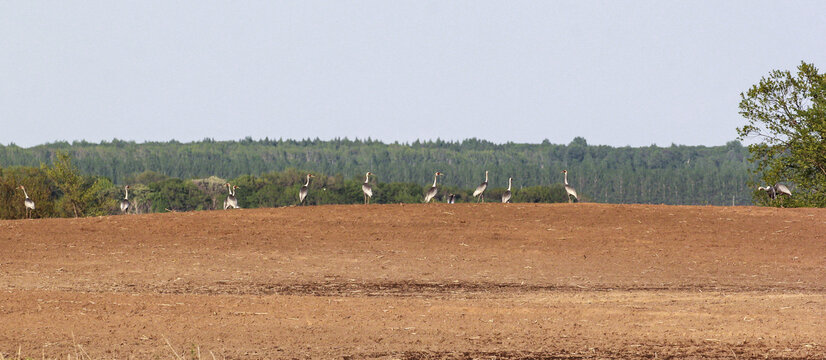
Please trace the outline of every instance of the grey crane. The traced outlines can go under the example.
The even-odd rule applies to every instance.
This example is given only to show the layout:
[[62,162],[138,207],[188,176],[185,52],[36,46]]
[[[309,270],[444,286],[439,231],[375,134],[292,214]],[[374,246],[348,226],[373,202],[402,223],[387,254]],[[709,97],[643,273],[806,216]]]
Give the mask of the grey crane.
[[231,185],[230,183],[226,183],[228,190],[228,195],[224,202],[224,210],[231,209],[237,209],[239,208],[237,199],[236,194],[236,189],[239,188],[237,185]]
[[299,195],[300,204],[303,204],[306,197],[307,197],[309,188],[310,179],[314,177],[316,177],[315,176],[311,174],[307,174],[306,179],[306,183],[300,188]]
[[771,200],[775,200],[778,195],[791,196],[792,194],[788,187],[782,184],[778,183],[772,186],[760,187],[756,189],[766,191]]
[[570,197],[573,196],[578,202],[578,198],[577,193],[575,189],[569,185],[567,178],[567,174],[568,174],[567,170],[563,170],[562,172],[564,175],[564,185],[566,193],[566,197],[568,198],[568,202],[571,203],[572,201]]
[[25,198],[24,203],[24,204],[26,211],[26,217],[30,219],[35,209],[35,204],[33,200],[29,197],[23,185],[19,185],[19,189],[23,190]]
[[512,186],[512,182],[513,178],[511,177],[510,177],[508,182],[508,186],[507,190],[503,193],[502,198],[502,203],[509,203],[512,197],[512,190],[511,192]]
[[122,214],[124,214],[128,213],[128,212],[131,207],[131,203],[128,199],[128,191],[130,188],[129,184],[128,186],[127,184],[124,189],[125,189],[125,197],[119,203],[120,209]]
[[373,173],[369,172],[366,173],[365,181],[362,185],[362,190],[364,194],[364,198],[365,204],[369,204],[370,200],[373,196],[372,187],[369,183],[369,179],[370,175],[374,175]]
[[485,171],[485,181],[480,184],[475,190],[473,193],[473,197],[478,197],[476,202],[480,201],[484,202],[484,192],[486,189],[488,185],[488,171]]
[[434,177],[434,181],[433,184],[427,192],[425,196],[424,201],[425,203],[429,203],[436,195],[438,191],[437,184],[438,175],[439,176],[444,175],[444,174],[440,172],[436,172]]

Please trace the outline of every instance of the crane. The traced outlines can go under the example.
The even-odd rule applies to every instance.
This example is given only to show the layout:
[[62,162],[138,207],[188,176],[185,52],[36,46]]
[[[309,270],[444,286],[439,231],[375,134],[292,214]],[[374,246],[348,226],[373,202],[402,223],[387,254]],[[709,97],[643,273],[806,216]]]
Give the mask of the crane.
[[571,203],[572,201],[570,197],[573,196],[578,202],[578,198],[577,193],[575,189],[569,185],[567,178],[567,174],[568,174],[567,170],[563,170],[562,173],[564,173],[564,186],[566,193],[566,197],[568,198],[568,202]]
[[484,202],[484,192],[486,189],[488,185],[488,171],[485,171],[485,181],[480,184],[475,190],[473,193],[473,197],[478,197],[476,202],[480,201]]
[[760,187],[756,189],[766,191],[771,200],[775,200],[778,195],[791,196],[792,194],[788,187],[782,184],[778,183],[772,186]]
[[362,185],[362,190],[364,194],[364,198],[365,204],[369,204],[369,202],[373,195],[372,191],[372,187],[369,183],[369,176],[374,174],[370,172],[367,172],[366,175],[365,181]]
[[511,177],[510,177],[508,182],[508,186],[507,190],[503,193],[502,198],[502,203],[509,203],[512,197],[512,191],[511,193],[512,186],[512,182],[513,178]]
[[128,199],[128,191],[130,187],[131,186],[127,185],[125,187],[125,197],[119,202],[121,213],[126,214],[129,210],[131,206],[131,202]]
[[23,185],[19,185],[19,189],[23,190],[25,197],[24,204],[26,211],[26,217],[30,219],[35,209],[35,204],[33,200],[29,197]]
[[226,183],[228,190],[228,195],[224,202],[224,210],[231,209],[237,209],[239,208],[235,190],[240,187],[236,185],[231,185],[230,183]]
[[438,191],[437,184],[438,176],[444,175],[444,174],[440,172],[436,172],[434,177],[434,181],[433,184],[427,192],[425,196],[424,201],[425,203],[429,203],[436,195]]
[[306,179],[306,183],[300,188],[299,195],[300,204],[303,204],[305,199],[308,194],[310,179],[314,177],[316,177],[315,176],[311,174],[307,174]]

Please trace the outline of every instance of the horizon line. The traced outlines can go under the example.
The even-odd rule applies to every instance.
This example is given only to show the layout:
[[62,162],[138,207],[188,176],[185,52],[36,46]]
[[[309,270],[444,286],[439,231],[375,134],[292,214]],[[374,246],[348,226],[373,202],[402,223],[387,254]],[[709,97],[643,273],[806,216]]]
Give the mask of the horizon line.
[[318,137],[298,139],[290,138],[271,138],[267,136],[255,139],[249,136],[239,139],[225,139],[217,140],[212,137],[205,137],[199,140],[180,141],[173,138],[166,140],[143,140],[139,142],[133,139],[122,139],[114,138],[110,140],[90,141],[84,139],[76,140],[54,140],[27,147],[21,146],[12,141],[7,144],[0,143],[1,147],[17,147],[23,149],[30,149],[42,146],[65,144],[70,146],[83,145],[104,145],[121,142],[139,145],[148,144],[178,144],[182,145],[204,143],[246,143],[250,142],[257,143],[269,141],[286,142],[302,142],[306,141],[315,142],[364,142],[377,143],[385,145],[392,145],[411,146],[417,143],[426,144],[432,144],[438,142],[443,142],[451,144],[462,144],[469,141],[476,141],[498,146],[509,145],[570,145],[578,139],[584,139],[587,146],[607,146],[613,148],[634,148],[657,147],[665,148],[679,146],[700,147],[714,147],[727,146],[734,141],[743,147],[743,142],[736,138],[719,145],[710,145],[700,144],[696,145],[672,143],[666,146],[662,146],[655,143],[637,146],[628,145],[618,146],[603,144],[596,144],[588,143],[586,137],[576,136],[568,143],[554,143],[546,138],[539,142],[496,142],[485,139],[473,137],[461,139],[442,139],[438,137],[434,139],[418,139],[411,141],[386,141],[370,137],[362,138],[356,137],[351,139],[347,136],[324,139]]

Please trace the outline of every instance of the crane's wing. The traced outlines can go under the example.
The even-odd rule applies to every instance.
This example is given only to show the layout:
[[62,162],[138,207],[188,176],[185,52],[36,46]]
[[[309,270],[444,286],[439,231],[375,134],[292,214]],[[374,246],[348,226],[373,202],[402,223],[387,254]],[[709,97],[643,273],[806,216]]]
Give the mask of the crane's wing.
[[473,194],[474,197],[476,197],[483,193],[485,190],[487,186],[487,182],[483,182],[482,184],[477,187]]
[[775,187],[776,190],[779,195],[784,195],[791,196],[792,194],[788,187],[782,184],[776,184]]
[[306,186],[302,186],[302,187],[299,192],[299,196],[300,202],[303,202],[306,197],[308,193],[308,189]]
[[509,191],[505,191],[503,194],[502,199],[502,203],[507,203],[510,201],[511,197],[511,192]]
[[576,191],[573,187],[569,186],[566,185],[565,188],[566,192],[571,195],[578,200],[577,192]]
[[437,187],[434,186],[430,188],[426,194],[424,202],[426,203],[430,201],[436,195],[438,190]]
[[362,185],[362,189],[364,193],[365,194],[369,197],[371,197],[373,196],[372,189],[371,185],[365,183],[365,184]]

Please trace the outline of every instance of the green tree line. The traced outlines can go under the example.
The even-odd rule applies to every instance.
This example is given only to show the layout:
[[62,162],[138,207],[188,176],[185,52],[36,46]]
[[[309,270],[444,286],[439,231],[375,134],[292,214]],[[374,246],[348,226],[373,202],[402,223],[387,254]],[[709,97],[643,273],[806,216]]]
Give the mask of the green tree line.
[[[18,167],[0,168],[0,218],[7,219],[23,218],[25,213],[23,204],[24,194],[18,187],[23,184],[36,205],[35,217],[71,217],[119,214],[118,201],[126,196],[124,188],[114,185],[106,176],[82,175],[67,153],[57,152],[55,161],[49,165],[43,164],[39,167]],[[125,177],[124,181],[130,185],[129,198],[132,205],[131,213],[142,213],[223,209],[223,202],[227,195],[226,180],[213,176],[206,178],[185,180],[150,171],[145,171]],[[289,206],[298,204],[298,192],[308,172],[289,169],[281,172],[271,172],[260,175],[242,175],[228,181],[240,187],[236,192],[239,205],[244,208]],[[328,175],[318,173],[310,185],[310,192],[304,204],[310,205],[333,204],[361,204],[363,178],[359,176],[346,178],[340,174]],[[371,201],[376,204],[421,202],[430,184],[391,182],[378,182],[371,180],[374,195]],[[564,189],[560,183],[549,186],[524,187],[514,191],[513,202],[567,202]],[[439,185],[440,192],[434,201],[445,201],[448,194],[455,194],[458,202],[474,201],[471,190],[452,185]],[[490,201],[499,201],[505,187],[491,187],[485,192]]]
[[118,186],[129,183],[130,178],[147,170],[178,179],[202,179],[214,176],[224,179],[233,179],[248,175],[260,179],[270,174],[295,169],[349,179],[371,171],[377,174],[380,183],[407,183],[425,185],[431,182],[434,171],[444,172],[443,184],[460,188],[475,188],[484,178],[484,170],[490,170],[490,187],[506,187],[508,177],[513,177],[515,189],[562,183],[562,169],[569,170],[569,181],[587,201],[614,203],[713,204],[719,205],[751,204],[753,189],[745,185],[754,177],[746,148],[736,141],[720,146],[617,147],[588,145],[584,138],[576,138],[567,145],[544,142],[540,144],[494,143],[476,139],[452,142],[440,140],[408,143],[384,143],[370,139],[298,140],[247,139],[239,141],[214,141],[210,139],[188,143],[174,141],[139,143],[119,140],[91,143],[83,141],[51,143],[24,149],[14,145],[0,146],[0,167],[21,166],[37,167],[41,163],[53,163],[58,152],[68,153],[82,174],[105,177]]

